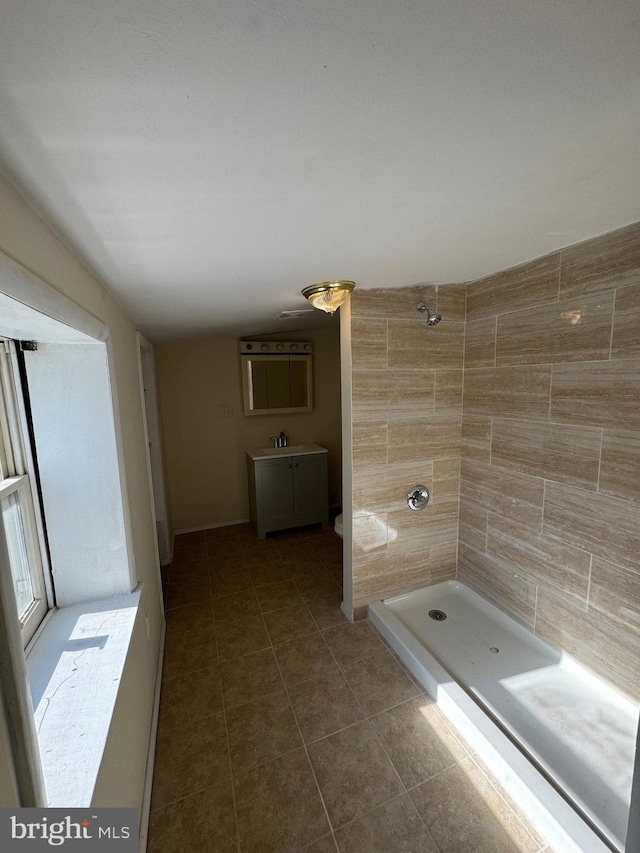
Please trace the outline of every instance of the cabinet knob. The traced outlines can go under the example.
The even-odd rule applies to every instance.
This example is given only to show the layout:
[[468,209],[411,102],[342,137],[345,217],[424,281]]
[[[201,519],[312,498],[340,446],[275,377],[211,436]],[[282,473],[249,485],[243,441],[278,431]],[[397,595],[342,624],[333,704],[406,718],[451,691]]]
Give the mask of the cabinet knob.
[[294,463],[294,466],[292,467],[296,468],[298,467],[298,463]]
[[290,463],[286,466],[289,468],[293,467],[292,466]]

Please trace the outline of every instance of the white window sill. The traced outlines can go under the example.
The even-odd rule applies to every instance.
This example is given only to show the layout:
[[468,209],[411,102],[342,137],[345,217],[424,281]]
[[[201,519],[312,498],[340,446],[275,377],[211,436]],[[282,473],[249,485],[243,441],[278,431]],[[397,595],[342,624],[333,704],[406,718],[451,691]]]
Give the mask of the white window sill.
[[88,807],[91,802],[102,759],[139,605],[140,593],[138,589],[131,594],[78,604],[54,611],[28,651],[27,664],[37,731],[49,807]]

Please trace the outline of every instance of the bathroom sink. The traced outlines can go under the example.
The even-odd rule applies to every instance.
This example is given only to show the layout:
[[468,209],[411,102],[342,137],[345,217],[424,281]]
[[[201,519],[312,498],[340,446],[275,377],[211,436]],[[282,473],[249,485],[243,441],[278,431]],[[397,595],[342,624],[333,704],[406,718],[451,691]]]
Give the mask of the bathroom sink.
[[312,442],[307,442],[302,444],[296,444],[278,448],[272,447],[268,447],[249,449],[245,452],[254,460],[265,459],[281,456],[287,456],[302,455],[327,452],[327,449]]
[[292,455],[297,453],[308,452],[308,445],[301,444],[299,445],[289,445],[285,447],[273,448],[275,447],[262,448],[261,451],[266,454],[279,455]]

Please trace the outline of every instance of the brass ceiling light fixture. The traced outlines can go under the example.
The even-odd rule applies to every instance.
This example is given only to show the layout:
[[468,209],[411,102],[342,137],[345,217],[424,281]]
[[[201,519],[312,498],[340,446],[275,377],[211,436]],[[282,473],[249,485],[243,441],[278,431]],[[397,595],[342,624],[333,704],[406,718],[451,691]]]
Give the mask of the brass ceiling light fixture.
[[312,285],[304,289],[302,293],[311,303],[313,307],[324,311],[327,313],[332,314],[345,302],[355,287],[355,282],[343,280],[332,281],[324,282]]

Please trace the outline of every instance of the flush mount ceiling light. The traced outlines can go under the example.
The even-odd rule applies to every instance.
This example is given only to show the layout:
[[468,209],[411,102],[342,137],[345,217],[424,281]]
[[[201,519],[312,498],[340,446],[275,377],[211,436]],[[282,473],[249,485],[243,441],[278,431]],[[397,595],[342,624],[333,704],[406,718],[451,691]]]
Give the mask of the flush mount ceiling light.
[[308,299],[314,307],[324,311],[327,313],[333,314],[346,300],[355,287],[355,283],[351,281],[340,280],[324,282],[312,285],[306,288],[302,291],[302,295]]

